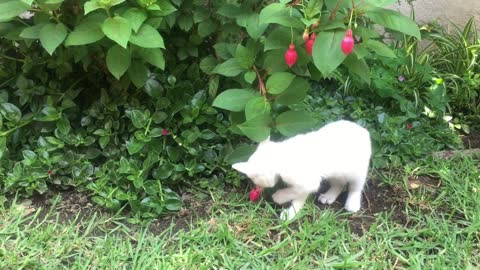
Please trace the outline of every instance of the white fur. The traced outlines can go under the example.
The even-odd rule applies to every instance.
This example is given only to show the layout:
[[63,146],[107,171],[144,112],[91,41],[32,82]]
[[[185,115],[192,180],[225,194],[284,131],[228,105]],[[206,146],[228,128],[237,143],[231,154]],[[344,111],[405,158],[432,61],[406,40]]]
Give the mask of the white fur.
[[273,187],[277,182],[280,176],[289,187],[277,191],[273,195],[273,199],[278,205],[292,201],[291,207],[282,211],[281,218],[288,220],[293,218],[303,206],[309,194],[318,191],[321,181],[328,179],[331,187],[327,192],[319,196],[319,201],[323,204],[330,204],[334,202],[347,183],[349,187],[348,197],[345,206],[346,211],[357,212],[360,208],[362,191],[366,180],[371,154],[371,145],[369,133],[366,129],[352,122],[341,120],[326,125],[317,131],[295,136],[282,142],[273,142],[268,140],[259,144],[257,149],[247,162],[236,163],[231,167],[245,174],[257,185],[263,187]]

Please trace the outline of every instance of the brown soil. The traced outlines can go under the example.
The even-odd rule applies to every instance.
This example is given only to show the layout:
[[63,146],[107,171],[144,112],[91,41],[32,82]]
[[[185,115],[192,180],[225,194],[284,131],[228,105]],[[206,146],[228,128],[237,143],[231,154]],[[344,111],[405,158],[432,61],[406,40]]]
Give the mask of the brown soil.
[[462,136],[462,140],[466,148],[470,148],[472,149],[476,148],[480,148],[480,133],[476,133],[476,132],[468,135]]

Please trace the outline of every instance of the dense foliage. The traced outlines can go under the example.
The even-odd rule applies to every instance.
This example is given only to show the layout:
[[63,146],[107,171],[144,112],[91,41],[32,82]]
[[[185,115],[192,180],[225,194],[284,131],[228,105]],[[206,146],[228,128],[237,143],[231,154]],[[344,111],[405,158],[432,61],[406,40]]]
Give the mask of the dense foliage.
[[181,205],[179,196],[169,188],[181,183],[211,187],[225,182],[238,183],[240,177],[226,166],[230,162],[246,158],[252,149],[251,141],[260,141],[268,137],[286,137],[318,127],[330,120],[341,118],[353,119],[371,128],[375,144],[374,166],[400,165],[433,150],[451,146],[452,136],[441,136],[449,127],[441,119],[446,115],[448,99],[443,81],[435,75],[430,64],[415,59],[410,45],[418,42],[422,34],[413,20],[383,7],[397,2],[392,0],[342,1],[325,0],[295,1],[274,1],[112,0],[8,0],[0,3],[0,168],[0,188],[2,192],[43,193],[50,187],[88,189],[96,203],[115,210],[126,204],[141,216],[155,216],[166,210],[177,210]]

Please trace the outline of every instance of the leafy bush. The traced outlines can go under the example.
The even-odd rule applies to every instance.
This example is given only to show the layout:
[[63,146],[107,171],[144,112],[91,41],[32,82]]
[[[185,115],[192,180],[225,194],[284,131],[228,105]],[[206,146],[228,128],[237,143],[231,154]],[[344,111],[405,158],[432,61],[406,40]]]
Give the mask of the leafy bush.
[[[413,20],[383,7],[396,1],[332,1],[244,1],[136,0],[9,0],[0,3],[0,99],[1,125],[0,142],[2,191],[44,192],[51,185],[87,188],[97,203],[116,210],[127,202],[131,209],[144,216],[155,216],[165,210],[174,210],[180,207],[178,195],[167,187],[194,180],[205,186],[224,181],[238,182],[238,176],[223,168],[224,164],[249,155],[250,145],[244,144],[232,152],[232,146],[244,141],[242,135],[259,142],[269,136],[290,136],[316,127],[324,120],[318,110],[310,110],[303,105],[312,80],[322,84],[350,80],[363,96],[366,88],[380,98],[371,102],[393,103],[401,99],[401,109],[418,115],[418,110],[411,109],[413,93],[394,94],[395,89],[402,84],[394,80],[389,82],[369,75],[381,76],[383,68],[391,69],[388,74],[395,73],[397,53],[375,30],[379,24],[389,33],[420,37],[420,32]],[[441,84],[432,83],[427,88],[438,102],[436,109],[441,111],[443,105]],[[229,119],[208,104],[230,111]],[[309,38],[304,48],[302,36]]]

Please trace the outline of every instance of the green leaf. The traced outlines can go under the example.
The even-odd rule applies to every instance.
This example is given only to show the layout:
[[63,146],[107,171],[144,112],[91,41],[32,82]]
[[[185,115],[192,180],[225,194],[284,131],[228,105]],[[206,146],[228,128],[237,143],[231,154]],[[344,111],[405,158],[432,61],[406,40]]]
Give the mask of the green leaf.
[[92,0],[85,2],[84,7],[84,14],[86,15],[91,12],[98,9],[103,8],[98,1],[99,0]]
[[270,115],[260,115],[247,121],[237,126],[248,138],[254,141],[259,142],[263,141],[269,137],[271,129],[270,127],[271,119]]
[[216,58],[212,56],[208,56],[204,58],[203,58],[200,63],[200,68],[203,72],[207,74],[211,74],[217,64]]
[[[352,6],[352,1],[347,1],[329,0],[324,0],[325,4],[327,7],[329,11],[335,9],[340,10],[346,8],[351,8]],[[359,4],[364,2],[364,0],[354,0],[355,5],[358,6]]]
[[310,88],[308,81],[300,77],[296,77],[286,90],[277,96],[276,97],[275,102],[279,104],[286,105],[290,105],[300,103],[304,100]]
[[250,120],[260,115],[270,115],[271,107],[270,103],[268,101],[265,97],[259,96],[261,97],[256,97],[249,100],[245,107],[245,112],[246,120]]
[[246,72],[244,76],[245,81],[250,84],[253,83],[253,82],[256,78],[256,73],[253,71],[248,71],[250,72]]
[[233,77],[238,75],[243,71],[245,70],[240,64],[237,59],[233,58],[230,59],[218,65],[214,68],[213,73],[215,73],[228,77]]
[[127,149],[129,154],[132,155],[138,152],[144,147],[145,143],[132,138],[132,139],[126,142]]
[[260,24],[269,25],[267,24],[272,23],[279,24],[284,26],[291,27],[299,29],[303,29],[304,25],[299,18],[303,17],[298,10],[288,7],[284,4],[280,3],[274,3],[269,5],[262,9],[260,13]]
[[69,133],[71,128],[69,120],[64,116],[58,120],[56,124],[57,127],[60,132],[65,135]]
[[216,31],[218,25],[214,22],[212,20],[208,19],[208,20],[202,22],[198,24],[198,35],[203,38],[207,37],[208,36]]
[[107,67],[114,77],[118,79],[127,71],[130,65],[131,60],[131,56],[129,51],[117,45],[112,46],[107,53],[106,64],[107,62]]
[[348,69],[350,73],[358,75],[362,80],[368,84],[370,84],[370,70],[365,60],[363,59],[358,59],[354,54],[350,54],[346,59],[344,63]]
[[41,114],[35,117],[34,119],[38,121],[47,122],[55,121],[61,118],[61,114],[55,107],[47,106],[46,106],[41,110]]
[[370,18],[374,22],[383,26],[387,28],[401,32],[405,34],[413,36],[420,40],[421,39],[420,32],[417,24],[412,20],[410,18],[403,15],[398,12],[392,10],[381,8],[374,8],[366,12],[366,16]]
[[148,63],[153,65],[163,70],[165,69],[165,61],[162,50],[158,48],[156,49],[138,48],[137,52],[142,59],[143,60]]
[[108,146],[108,144],[110,141],[110,137],[108,136],[103,136],[105,137],[100,137],[99,140],[99,144],[102,149],[104,149],[107,144]]
[[135,127],[139,129],[144,128],[147,124],[148,120],[146,114],[141,111],[137,109],[133,109],[131,110],[127,110],[126,112],[127,116],[131,119],[132,123]]
[[46,25],[42,23],[29,27],[25,28],[20,34],[21,39],[22,38],[29,39],[39,39],[41,29]]
[[257,147],[253,145],[242,145],[240,146],[239,146],[230,153],[226,155],[224,161],[229,164],[234,164],[234,163],[247,161],[249,158],[255,151]]
[[321,32],[317,35],[316,40],[313,47],[313,59],[315,66],[319,69],[323,76],[327,76],[333,71],[342,63],[346,56],[341,49],[341,42],[345,35],[345,31],[336,31],[334,32]]
[[102,30],[101,26],[103,21],[105,20],[105,16],[102,15],[92,14],[94,16],[89,16],[84,19],[68,36],[65,42],[65,46],[75,46],[89,44],[93,43],[102,39],[105,35]]
[[193,24],[193,18],[189,16],[180,16],[177,21],[178,27],[184,31],[187,32],[192,28]]
[[44,26],[40,31],[39,37],[42,45],[51,56],[55,50],[65,39],[68,33],[68,31],[65,25],[61,23],[57,24],[49,23]]
[[161,8],[160,9],[159,11],[152,11],[152,14],[155,16],[164,17],[169,15],[177,10],[169,1],[157,1],[157,5]]
[[370,39],[365,41],[365,46],[370,49],[376,53],[381,56],[392,58],[396,58],[397,57],[393,50],[388,46],[380,41]]
[[399,2],[397,1],[399,0],[368,0],[367,2],[366,0],[364,4],[368,7],[371,6],[380,7],[384,7],[392,5]]
[[265,41],[264,51],[266,51],[276,49],[287,49],[290,42],[291,36],[290,29],[283,27],[279,27],[275,29],[268,36]]
[[2,158],[4,154],[7,149],[6,145],[7,141],[7,137],[3,136],[1,137],[0,138],[0,159]]
[[257,13],[253,13],[248,16],[247,20],[246,29],[249,35],[255,40],[260,38],[268,26],[268,24],[261,23],[260,21],[260,17]]
[[122,14],[122,18],[123,17],[128,20],[129,23],[134,32],[137,32],[142,24],[143,24],[148,17],[147,13],[145,11],[138,8],[130,8]]
[[165,208],[170,211],[177,211],[181,209],[182,205],[182,201],[179,199],[167,199],[165,202]]
[[1,103],[0,106],[0,111],[4,118],[10,121],[15,122],[19,122],[21,118],[22,114],[19,108],[13,104],[9,103]]
[[119,16],[116,16],[112,18],[107,18],[104,22],[102,26],[102,30],[105,35],[110,39],[114,41],[118,44],[124,48],[126,48],[131,35],[131,27],[129,21]]
[[264,69],[269,71],[269,73],[278,72],[284,71],[289,69],[285,61],[284,55],[287,50],[286,48],[282,49],[277,49],[269,51],[265,53],[265,59],[263,65]]
[[238,62],[240,66],[246,69],[250,68],[254,63],[255,59],[255,52],[239,44],[237,47],[236,51],[235,58]]
[[137,88],[140,88],[145,85],[145,83],[148,77],[148,73],[149,71],[148,69],[142,62],[138,61],[134,61],[130,66],[128,70],[128,73],[129,77],[133,83]]
[[224,91],[217,96],[213,102],[212,106],[224,109],[226,110],[238,112],[243,111],[247,102],[255,96],[253,89],[230,89],[225,91]]
[[130,42],[138,46],[145,48],[165,48],[163,39],[159,32],[149,24],[145,24],[140,27],[140,28],[137,33],[133,34],[130,38]]
[[31,5],[23,1],[13,0],[7,1],[9,0],[5,1],[2,1],[2,3],[0,3],[0,22],[8,21],[9,20],[19,15],[30,8]]
[[286,72],[276,72],[271,75],[268,79],[266,83],[266,87],[268,92],[272,94],[279,94],[281,93],[288,88],[288,87],[296,77],[294,74]]
[[305,111],[288,111],[279,115],[276,119],[276,127],[281,134],[288,137],[296,135],[300,133],[305,132],[312,128],[315,124],[315,120],[311,116],[311,114]]
[[37,154],[34,152],[30,150],[23,150],[22,153],[24,159],[23,162],[26,165],[31,165],[35,162],[37,158]]

